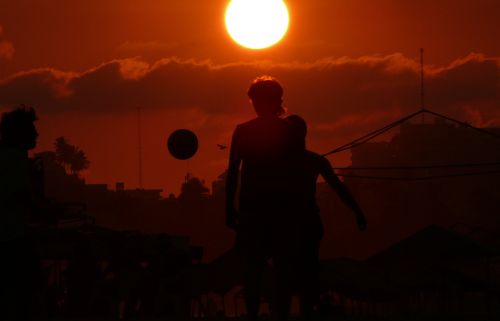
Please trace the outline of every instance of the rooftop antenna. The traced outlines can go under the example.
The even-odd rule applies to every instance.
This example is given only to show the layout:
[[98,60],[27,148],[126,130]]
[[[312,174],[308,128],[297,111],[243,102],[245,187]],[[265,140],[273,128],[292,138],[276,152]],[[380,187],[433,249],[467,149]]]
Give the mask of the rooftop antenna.
[[[420,47],[420,76],[421,80],[420,89],[420,100],[421,110],[424,111],[425,110],[424,93],[424,49]],[[422,115],[422,124],[426,123],[425,122],[425,114],[423,111]]]
[[139,106],[137,109],[137,127],[138,133],[137,131],[138,137],[138,172],[139,188],[143,190],[143,173],[142,162],[143,164],[142,155],[142,120],[141,109]]

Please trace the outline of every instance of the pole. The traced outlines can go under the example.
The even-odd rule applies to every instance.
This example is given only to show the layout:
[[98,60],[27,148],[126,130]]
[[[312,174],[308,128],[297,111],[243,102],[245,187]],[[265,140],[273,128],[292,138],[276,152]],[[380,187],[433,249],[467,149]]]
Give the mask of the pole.
[[141,109],[139,106],[137,109],[137,119],[138,139],[138,174],[139,188],[143,190],[143,173],[142,146],[142,128]]
[[[424,110],[425,108],[424,93],[424,49],[422,48],[420,48],[420,76],[421,80],[420,89],[420,98],[421,110]],[[425,122],[425,113],[422,113],[422,124],[426,123]]]

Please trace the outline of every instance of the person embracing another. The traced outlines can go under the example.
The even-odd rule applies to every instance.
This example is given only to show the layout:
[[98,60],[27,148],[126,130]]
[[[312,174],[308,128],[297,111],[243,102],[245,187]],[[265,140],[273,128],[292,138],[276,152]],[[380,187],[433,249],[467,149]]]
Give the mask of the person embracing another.
[[304,119],[297,115],[290,115],[284,119],[290,125],[292,150],[289,165],[288,195],[290,195],[288,207],[289,226],[293,232],[290,238],[291,255],[288,259],[290,264],[293,268],[293,287],[299,292],[301,300],[301,320],[311,320],[314,307],[319,299],[319,257],[320,243],[323,236],[323,226],[321,220],[319,208],[316,201],[316,186],[319,175],[335,191],[343,203],[351,209],[355,217],[359,230],[364,231],[367,227],[365,215],[350,191],[335,173],[328,159],[306,148],[307,124]]
[[[290,135],[290,128],[286,121],[281,118],[285,110],[282,105],[283,101],[283,88],[277,80],[268,76],[263,76],[255,79],[249,87],[248,95],[257,117],[249,121],[238,125],[234,131],[232,138],[226,184],[226,224],[237,232],[237,246],[242,249],[246,259],[245,284],[245,299],[248,316],[250,321],[257,320],[260,300],[260,279],[262,270],[268,259],[272,258],[274,267],[277,275],[281,275],[280,269],[281,255],[280,243],[281,239],[280,231],[283,223],[286,219],[283,204],[287,203],[288,198],[286,185],[289,174],[285,165],[291,151]],[[286,307],[283,302],[276,302],[276,314],[285,314]],[[239,197],[236,201],[239,178],[241,178],[239,186]],[[238,201],[238,210],[235,206]]]

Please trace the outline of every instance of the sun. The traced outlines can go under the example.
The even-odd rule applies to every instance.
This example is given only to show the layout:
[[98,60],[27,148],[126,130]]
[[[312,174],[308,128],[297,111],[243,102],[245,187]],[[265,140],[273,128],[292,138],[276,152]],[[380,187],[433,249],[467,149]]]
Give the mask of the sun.
[[225,15],[225,22],[228,33],[234,41],[244,47],[251,49],[263,49],[272,46],[282,39],[288,30],[289,20],[288,10],[286,4],[281,0],[232,0],[227,7]]

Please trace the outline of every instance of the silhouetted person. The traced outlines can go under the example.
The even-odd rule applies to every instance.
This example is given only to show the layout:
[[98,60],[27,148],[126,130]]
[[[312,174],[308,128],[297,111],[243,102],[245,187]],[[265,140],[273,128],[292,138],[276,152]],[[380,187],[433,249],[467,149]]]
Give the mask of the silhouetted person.
[[90,246],[81,240],[75,247],[74,250],[73,257],[69,260],[67,268],[65,272],[67,288],[67,305],[66,307],[68,316],[73,317],[88,317],[91,312],[90,310],[93,292],[100,277],[100,271],[95,253],[94,254]]
[[27,152],[35,147],[38,134],[33,122],[37,119],[34,110],[23,106],[12,111],[3,113],[0,123],[0,237],[2,261],[2,270],[0,274],[1,282],[0,286],[1,296],[0,319],[5,320],[28,320],[30,311],[36,262],[34,256],[29,236],[28,221],[31,211],[30,165]]
[[290,216],[291,228],[295,230],[291,253],[295,254],[294,265],[296,274],[297,286],[301,296],[301,315],[304,320],[310,320],[313,307],[318,299],[319,247],[323,234],[323,228],[316,199],[316,184],[320,174],[332,189],[336,191],[342,201],[353,210],[360,230],[366,230],[366,221],[362,211],[348,189],[339,179],[334,172],[330,163],[325,157],[306,149],[307,124],[302,118],[296,115],[291,115],[285,119],[291,129],[293,152],[291,157],[290,170],[291,178],[288,185],[290,195],[288,207]]
[[[285,190],[287,172],[283,164],[290,151],[290,134],[288,124],[280,117],[283,113],[282,100],[283,90],[280,84],[274,79],[270,77],[260,77],[253,81],[248,91],[248,95],[255,110],[257,117],[236,127],[232,138],[226,186],[226,224],[237,231],[237,244],[244,252],[247,259],[247,269],[245,273],[245,295],[247,312],[250,320],[257,320],[260,298],[259,288],[260,274],[269,257],[273,257],[273,264],[279,266],[280,259],[279,238],[279,233],[283,218],[283,205],[287,198]],[[238,201],[240,206],[237,211],[235,205],[240,167],[241,165],[241,181]]]
[[115,265],[117,268],[117,277],[119,301],[119,317],[121,321],[137,315],[140,301],[140,292],[144,274],[137,257],[128,253],[123,253],[120,258],[120,262]]

